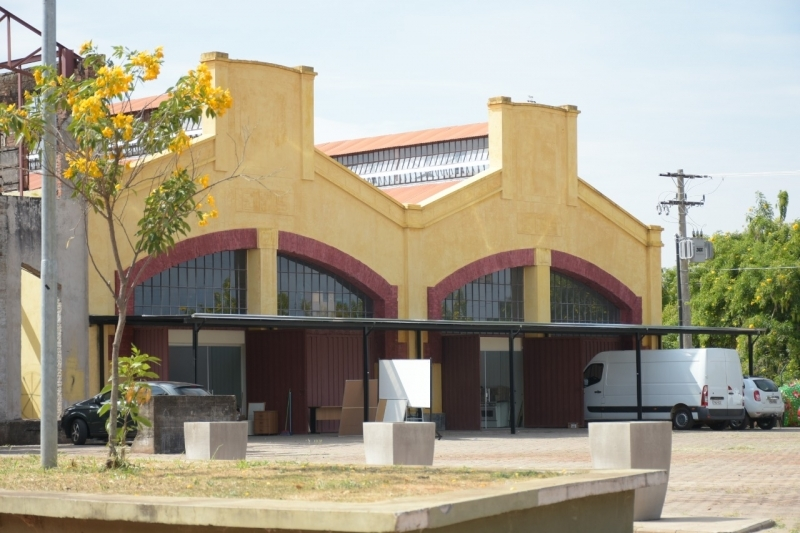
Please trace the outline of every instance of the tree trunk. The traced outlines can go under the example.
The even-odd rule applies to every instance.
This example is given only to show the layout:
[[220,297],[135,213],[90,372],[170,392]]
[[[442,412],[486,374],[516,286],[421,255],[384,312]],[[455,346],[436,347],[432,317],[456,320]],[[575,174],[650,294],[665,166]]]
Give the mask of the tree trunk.
[[119,313],[112,349],[111,370],[111,388],[109,418],[109,465],[113,467],[116,463],[118,456],[117,446],[120,444],[117,439],[118,398],[119,392],[119,385],[118,364],[120,348],[126,320],[127,302],[125,296],[126,291],[124,287],[120,289],[124,296],[117,301]]

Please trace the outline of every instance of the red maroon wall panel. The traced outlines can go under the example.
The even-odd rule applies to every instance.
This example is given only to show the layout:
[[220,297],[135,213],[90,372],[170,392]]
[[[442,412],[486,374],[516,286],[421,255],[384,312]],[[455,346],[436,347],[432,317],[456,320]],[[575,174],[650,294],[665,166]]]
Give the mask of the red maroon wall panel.
[[570,423],[576,423],[582,427],[586,425],[583,413],[583,370],[594,355],[603,351],[620,349],[620,339],[616,337],[599,338],[580,337],[576,338],[523,338],[523,368],[525,423],[526,427],[566,427]]
[[445,425],[448,430],[480,430],[480,337],[476,335],[460,335],[458,336],[443,336],[442,341],[442,394],[443,410],[445,414]]
[[[306,356],[307,384],[306,391],[307,405],[319,407],[332,406],[341,406],[343,397],[345,380],[362,379],[363,375],[363,337],[361,332],[349,332],[308,330],[306,338]],[[317,432],[338,432],[339,421],[317,421]]]
[[306,365],[305,342],[306,334],[304,330],[286,330],[282,331],[246,331],[246,373],[248,402],[264,402],[266,410],[277,410],[279,431],[283,431],[286,422],[288,392],[292,391],[292,429],[294,433],[303,434],[308,433],[308,412],[306,400]]
[[148,328],[135,328],[133,335],[133,344],[142,352],[158,358],[162,361],[153,371],[159,375],[159,380],[169,380],[169,357],[168,328],[146,327]]

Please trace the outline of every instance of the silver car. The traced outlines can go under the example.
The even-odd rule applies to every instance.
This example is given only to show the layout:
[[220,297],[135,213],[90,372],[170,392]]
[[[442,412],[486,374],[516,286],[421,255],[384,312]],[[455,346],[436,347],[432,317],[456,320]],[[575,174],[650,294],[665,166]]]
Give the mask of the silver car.
[[746,414],[744,420],[729,423],[732,429],[745,429],[756,425],[763,430],[770,430],[782,419],[784,412],[784,404],[779,389],[772,380],[759,377],[744,377],[744,403]]

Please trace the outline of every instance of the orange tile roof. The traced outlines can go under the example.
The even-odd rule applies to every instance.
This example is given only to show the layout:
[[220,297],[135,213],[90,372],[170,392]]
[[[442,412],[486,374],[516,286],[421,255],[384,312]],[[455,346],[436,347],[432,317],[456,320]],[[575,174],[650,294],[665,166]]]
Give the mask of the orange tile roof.
[[381,188],[381,190],[399,202],[406,204],[417,204],[438,193],[459,183],[460,181],[449,181],[433,183],[426,183],[414,185],[385,188]]
[[116,114],[121,112],[126,113],[135,113],[144,109],[154,109],[158,107],[160,103],[168,99],[168,94],[159,95],[139,98],[120,103],[112,104],[110,108],[110,114]]
[[37,190],[42,188],[42,174],[37,172],[30,172],[29,174],[28,189],[25,190]]
[[478,123],[466,125],[447,127],[373,137],[324,143],[315,146],[321,151],[330,157],[341,155],[372,151],[388,148],[400,147],[484,136],[488,135],[488,123]]

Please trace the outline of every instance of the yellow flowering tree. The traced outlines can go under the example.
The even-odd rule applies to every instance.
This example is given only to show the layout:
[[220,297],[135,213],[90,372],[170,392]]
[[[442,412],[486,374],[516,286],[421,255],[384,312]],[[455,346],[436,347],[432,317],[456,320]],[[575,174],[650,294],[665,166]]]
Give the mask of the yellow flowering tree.
[[[66,127],[56,131],[63,170],[50,169],[75,198],[83,201],[90,212],[102,219],[107,230],[108,243],[119,278],[119,291],[115,290],[115,284],[99,266],[92,262],[113,296],[119,315],[112,351],[110,421],[118,420],[119,354],[128,302],[139,280],[133,266],[142,258],[148,261],[174,246],[176,238],[187,234],[191,230],[190,219],[195,218],[201,227],[217,216],[214,199],[209,192],[209,178],[181,164],[181,154],[191,148],[191,140],[185,130],[186,124],[199,124],[202,116],[213,117],[223,115],[233,104],[229,91],[213,86],[211,73],[203,63],[182,77],[168,90],[166,99],[147,116],[144,111],[133,112],[130,103],[133,93],[144,83],[158,78],[163,61],[163,52],[160,47],[151,52],[114,47],[111,56],[103,55],[89,42],[81,50],[87,72],[95,74],[84,79],[60,76],[53,68],[39,67],[34,72],[36,88],[26,95],[23,107],[0,107],[0,130],[11,135],[34,151],[39,149],[45,128],[43,109],[52,109],[65,121]],[[119,465],[119,448],[124,446],[124,434],[109,430],[109,465]],[[126,205],[138,203],[143,213],[134,229],[122,222]],[[157,163],[147,164],[146,158],[160,153]]]

